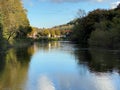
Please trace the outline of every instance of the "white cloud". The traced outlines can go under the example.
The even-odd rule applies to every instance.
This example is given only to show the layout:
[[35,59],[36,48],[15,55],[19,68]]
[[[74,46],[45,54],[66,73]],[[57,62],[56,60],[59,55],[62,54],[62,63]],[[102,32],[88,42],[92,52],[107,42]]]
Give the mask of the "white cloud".
[[73,3],[78,2],[82,2],[89,1],[102,2],[106,0],[50,0],[50,1],[58,3],[61,2],[75,2]]
[[44,2],[48,2],[60,4],[58,3],[72,3],[85,2],[96,2],[100,3],[108,0],[35,0],[37,1],[31,0],[22,0],[23,4],[25,4],[31,6],[31,7],[35,6],[35,2],[39,3]]
[[[91,1],[100,2],[107,1],[105,0],[35,0],[40,2],[44,2],[51,1],[49,2],[59,3],[70,2],[74,3],[81,2]],[[27,2],[29,3],[33,1],[31,0],[22,0]]]
[[113,3],[112,2],[111,7],[112,9],[116,8],[120,3],[120,1],[118,1]]
[[47,76],[44,75],[40,76],[40,77],[38,81],[38,90],[55,90],[55,88],[52,82]]
[[105,0],[95,0],[98,2],[103,2]]

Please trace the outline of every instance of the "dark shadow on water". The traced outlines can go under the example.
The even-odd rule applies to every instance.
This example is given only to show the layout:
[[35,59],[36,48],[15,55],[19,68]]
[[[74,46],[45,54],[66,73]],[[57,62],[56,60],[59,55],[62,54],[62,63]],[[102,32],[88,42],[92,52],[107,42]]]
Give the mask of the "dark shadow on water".
[[0,72],[1,74],[4,69],[5,63],[5,53],[0,53]]
[[89,68],[91,72],[111,72],[116,71],[120,73],[120,51],[114,50],[96,49],[98,48],[89,48],[85,46],[83,47],[82,45],[82,47],[79,45],[75,46],[75,48],[77,48],[74,53],[77,59],[75,59],[79,61],[76,61],[79,63],[77,64],[82,64],[80,63],[87,65]]

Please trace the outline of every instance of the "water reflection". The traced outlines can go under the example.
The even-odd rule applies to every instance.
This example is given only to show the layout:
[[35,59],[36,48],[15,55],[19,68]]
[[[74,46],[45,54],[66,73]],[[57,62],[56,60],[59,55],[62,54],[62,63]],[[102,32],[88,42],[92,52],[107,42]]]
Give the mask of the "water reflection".
[[90,66],[89,67],[92,72],[111,72],[115,71],[120,72],[120,51],[114,50],[110,50],[100,49],[90,48],[86,50],[81,50],[81,47],[78,48],[77,46],[77,48],[79,49],[75,50],[75,55],[77,59],[75,59],[79,62],[77,63],[80,64],[82,63],[88,65],[86,66]]
[[35,43],[34,45],[36,49],[37,47],[37,51],[39,49],[40,51],[40,49],[48,52],[49,51],[53,49],[58,49],[60,46],[60,42],[45,42],[47,43],[43,43],[39,44],[41,43]]
[[3,70],[4,72],[5,60],[5,53],[0,53],[0,72],[1,74]]
[[52,82],[48,77],[43,75],[44,76],[40,76],[40,78],[38,80],[38,86],[37,84],[38,90],[55,90],[55,88]]
[[0,59],[0,90],[23,90],[23,88],[27,78],[27,75],[28,67],[30,59],[30,55],[27,51],[27,47],[22,48],[12,49],[11,49],[6,52],[8,53],[4,53],[4,56],[2,52],[2,54],[0,54],[1,61]]
[[91,63],[92,62],[90,66],[92,66],[91,70],[95,71],[108,72],[106,71],[113,72],[115,70],[118,72],[120,72],[120,51],[116,51],[106,50],[94,50],[92,49],[90,50],[92,58],[91,61],[92,59]]
[[48,43],[35,43],[32,45],[27,47],[15,48],[8,50],[7,53],[0,53],[1,62],[0,63],[0,90],[4,90],[8,89],[13,90],[120,90],[120,84],[119,86],[120,80],[120,74],[119,76],[120,68],[120,51],[110,50],[97,49],[82,47],[80,47],[80,45],[69,43],[71,42],[50,42]]
[[[77,49],[76,49],[74,54],[75,54],[76,59],[79,66],[82,65],[83,65],[87,66],[87,70],[89,70],[89,75],[87,76],[91,76],[89,78],[93,81],[89,82],[95,84],[92,87],[94,86],[95,87],[94,89],[90,87],[89,89],[85,89],[82,90],[87,90],[91,89],[89,90],[120,90],[120,85],[119,87],[120,79],[120,74],[119,76],[120,70],[120,51],[116,50],[107,50],[103,49],[89,48],[81,47],[77,45],[75,45],[75,48],[79,48]],[[86,86],[88,87],[87,83]],[[79,67],[80,69],[82,68],[80,67]],[[81,75],[81,70],[80,73]],[[81,90],[83,89],[79,89]]]

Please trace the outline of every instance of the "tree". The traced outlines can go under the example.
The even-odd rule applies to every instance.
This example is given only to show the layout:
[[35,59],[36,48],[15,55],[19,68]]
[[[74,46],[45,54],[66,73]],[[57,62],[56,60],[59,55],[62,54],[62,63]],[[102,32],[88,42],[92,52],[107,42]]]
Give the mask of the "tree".
[[84,10],[80,9],[79,9],[77,13],[77,18],[82,18],[86,16],[86,12]]
[[48,36],[50,34],[49,29],[48,31],[47,29],[43,31],[44,35],[44,36]]
[[79,43],[83,43],[84,42],[88,44],[89,42],[89,44],[95,46],[93,45],[97,46],[108,47],[112,48],[110,47],[116,48],[120,47],[120,8],[119,10],[120,6],[119,4],[118,7],[116,9],[106,10],[99,9],[92,11],[86,16],[82,18],[80,17],[76,20],[76,24],[74,25],[73,32],[71,35],[71,40],[75,41]]
[[60,30],[55,30],[55,35],[56,35],[60,36],[61,34]]
[[119,4],[116,9],[116,10],[120,9],[120,4]]
[[23,7],[21,1],[22,0],[3,0],[1,1],[0,2],[0,10],[3,15],[3,34],[4,38],[8,40],[8,41],[12,39],[19,38],[27,37],[27,33],[29,32],[31,28],[30,27],[29,22],[26,15],[26,11]]

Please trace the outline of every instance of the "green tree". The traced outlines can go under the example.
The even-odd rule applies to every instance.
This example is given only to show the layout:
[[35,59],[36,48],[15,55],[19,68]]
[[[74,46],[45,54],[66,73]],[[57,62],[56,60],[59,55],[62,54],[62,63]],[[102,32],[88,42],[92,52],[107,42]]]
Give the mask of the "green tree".
[[23,7],[21,1],[22,0],[4,0],[0,1],[0,10],[3,15],[3,34],[4,38],[8,40],[8,41],[12,39],[19,38],[23,38],[23,37],[25,38],[26,37],[28,32],[29,32],[31,28],[30,27],[29,22],[26,15],[26,11]]
[[44,36],[48,36],[50,33],[48,29],[47,29],[43,31],[44,35]]
[[55,30],[55,35],[56,35],[60,36],[61,34],[60,30]]
[[50,31],[51,36],[54,37],[55,35],[55,31],[56,30],[52,29]]
[[80,17],[77,19],[73,28],[73,33],[71,35],[71,40],[75,41],[79,43],[89,43],[89,45],[93,46],[97,46],[109,48],[118,48],[116,49],[120,48],[120,4],[116,7],[118,8],[107,10],[98,9],[90,12],[89,14],[88,12],[88,15],[84,17]]

